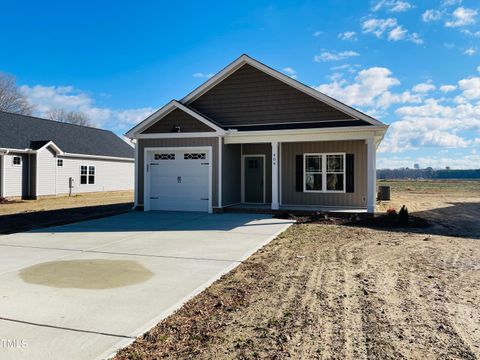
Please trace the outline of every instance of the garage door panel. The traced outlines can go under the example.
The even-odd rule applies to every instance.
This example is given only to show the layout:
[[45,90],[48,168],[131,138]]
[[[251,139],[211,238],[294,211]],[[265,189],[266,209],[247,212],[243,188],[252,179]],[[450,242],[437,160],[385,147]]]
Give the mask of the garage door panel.
[[209,153],[204,151],[199,152],[178,150],[172,151],[160,151],[151,152],[148,157],[150,161],[150,209],[155,210],[200,211],[209,211],[209,205]]

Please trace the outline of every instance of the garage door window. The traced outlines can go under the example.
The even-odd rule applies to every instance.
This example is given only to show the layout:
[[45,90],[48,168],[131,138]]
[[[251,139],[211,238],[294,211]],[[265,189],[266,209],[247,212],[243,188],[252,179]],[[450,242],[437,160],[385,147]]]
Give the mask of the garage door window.
[[154,154],[154,159],[157,160],[175,160],[175,154],[171,154],[169,153],[167,154]]
[[185,153],[184,155],[184,159],[187,160],[205,160],[206,158],[206,153]]

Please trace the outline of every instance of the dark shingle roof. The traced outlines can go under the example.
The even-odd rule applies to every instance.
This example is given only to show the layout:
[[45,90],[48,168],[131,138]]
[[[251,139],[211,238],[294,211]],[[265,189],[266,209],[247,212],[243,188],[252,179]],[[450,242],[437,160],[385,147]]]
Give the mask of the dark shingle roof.
[[25,149],[37,149],[49,141],[53,141],[61,150],[67,153],[129,158],[134,158],[134,149],[111,131],[89,127],[65,123],[28,116],[4,112],[0,111],[0,148]]

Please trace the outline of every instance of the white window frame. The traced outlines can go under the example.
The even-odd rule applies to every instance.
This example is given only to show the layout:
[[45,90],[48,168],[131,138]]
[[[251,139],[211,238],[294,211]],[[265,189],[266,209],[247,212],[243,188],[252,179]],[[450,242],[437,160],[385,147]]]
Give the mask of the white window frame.
[[[310,193],[346,193],[346,153],[303,153],[303,192]],[[327,190],[327,156],[331,155],[339,155],[343,156],[343,190]],[[322,166],[321,170],[322,180],[322,190],[306,190],[306,156],[320,156],[322,160]],[[341,171],[337,173],[342,173]]]
[[[23,157],[19,156],[16,155],[12,157],[12,166],[18,167],[22,166],[22,158]],[[15,165],[15,160],[16,158],[20,159],[20,163],[16,164]]]
[[[79,180],[80,185],[91,185],[95,185],[96,181],[96,166],[94,165],[89,165],[82,164],[79,168],[80,176]],[[82,167],[86,167],[87,169],[87,170],[86,177],[87,175],[86,183],[84,184],[82,184],[81,180],[82,174]],[[94,182],[92,183],[89,182],[89,178],[90,174],[89,173],[90,167],[93,167],[94,169]]]

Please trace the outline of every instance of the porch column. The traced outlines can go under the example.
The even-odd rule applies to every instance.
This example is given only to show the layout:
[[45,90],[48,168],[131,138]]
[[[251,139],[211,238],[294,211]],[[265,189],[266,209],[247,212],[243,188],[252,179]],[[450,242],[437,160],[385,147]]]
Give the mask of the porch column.
[[278,176],[279,178],[278,163],[278,142],[273,142],[271,143],[272,147],[272,194],[271,209],[274,210],[278,210],[279,208],[279,189],[278,187],[279,183]]
[[376,197],[376,152],[375,143],[373,138],[366,139],[367,149],[367,209],[368,213],[375,213]]

